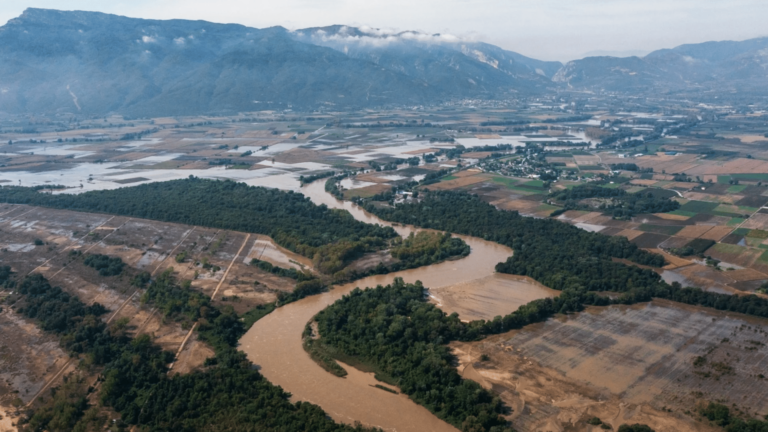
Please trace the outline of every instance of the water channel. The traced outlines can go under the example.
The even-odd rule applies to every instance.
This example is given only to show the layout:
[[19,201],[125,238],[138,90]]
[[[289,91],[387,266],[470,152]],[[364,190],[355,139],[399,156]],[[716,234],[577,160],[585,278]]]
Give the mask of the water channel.
[[[469,287],[482,297],[484,291],[495,293],[512,290],[508,296],[516,300],[509,303],[508,313],[532,299],[555,295],[555,291],[528,281],[521,281],[512,276],[496,274],[494,268],[497,263],[505,260],[512,254],[512,250],[504,246],[472,237],[460,236],[471,248],[471,254],[465,258],[390,274],[370,277],[344,285],[336,286],[329,292],[307,298],[280,308],[255,323],[240,341],[240,347],[268,380],[294,395],[293,400],[307,401],[318,405],[337,421],[349,424],[359,421],[364,425],[378,427],[388,431],[457,431],[454,427],[437,418],[425,408],[411,401],[407,396],[392,394],[372,386],[378,383],[371,374],[366,374],[346,366],[349,376],[339,378],[321,369],[303,350],[301,336],[305,326],[316,314],[355,288],[389,284],[395,277],[401,277],[407,282],[421,281],[439,299],[441,290],[449,291],[458,286]],[[368,223],[392,226],[401,235],[407,235],[416,228],[405,226],[393,226],[349,202],[341,202],[324,190],[324,181],[318,181],[302,188],[302,192],[316,204],[324,204],[332,208],[346,209],[358,220]],[[450,313],[438,300],[437,304]]]

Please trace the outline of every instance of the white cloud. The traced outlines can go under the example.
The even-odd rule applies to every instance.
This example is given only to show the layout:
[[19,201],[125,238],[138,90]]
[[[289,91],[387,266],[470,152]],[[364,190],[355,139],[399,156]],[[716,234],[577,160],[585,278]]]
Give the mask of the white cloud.
[[178,45],[184,45],[185,43],[186,42],[184,37],[179,37],[174,39],[174,43]]
[[145,43],[154,43],[157,41],[156,38],[155,38],[151,36],[146,36],[146,35],[142,37],[142,41]]
[[302,32],[296,32],[299,37],[308,37],[319,43],[331,43],[360,44],[378,46],[382,46],[397,42],[408,41],[414,41],[437,44],[467,42],[468,38],[462,38],[449,34],[427,34],[414,31],[409,31],[397,32],[393,30],[372,28],[367,26],[362,26],[357,29],[364,35],[355,34],[353,30],[346,26],[342,26],[339,31],[333,34],[329,34],[325,31],[321,29],[316,30],[311,34],[307,35]]

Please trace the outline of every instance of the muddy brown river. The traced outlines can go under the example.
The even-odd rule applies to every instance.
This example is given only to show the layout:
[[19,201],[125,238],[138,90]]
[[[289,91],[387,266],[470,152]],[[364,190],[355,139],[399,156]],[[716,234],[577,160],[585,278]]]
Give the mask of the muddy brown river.
[[[540,285],[507,275],[496,274],[493,269],[497,263],[505,260],[512,254],[512,250],[504,246],[472,237],[460,236],[471,248],[471,253],[465,258],[390,274],[370,277],[335,287],[327,293],[309,297],[280,308],[255,323],[240,341],[240,347],[268,380],[292,394],[293,401],[307,401],[318,405],[337,421],[349,424],[358,421],[364,425],[378,427],[388,431],[457,431],[454,427],[437,418],[425,408],[413,402],[405,395],[395,395],[374,387],[377,382],[373,376],[345,366],[349,374],[346,378],[339,378],[325,371],[313,361],[303,349],[301,335],[307,322],[316,314],[355,288],[389,284],[396,277],[401,277],[407,282],[421,281],[433,295],[432,301],[449,313],[456,311],[464,319],[462,303],[472,303],[471,320],[480,317],[488,319],[500,313],[494,309],[487,315],[480,311],[482,303],[497,304],[492,298],[497,295],[501,302],[507,296],[508,313],[532,299],[553,296],[556,292]],[[356,219],[368,223],[393,226],[400,235],[407,235],[416,229],[408,226],[394,226],[366,212],[352,203],[339,201],[324,190],[324,181],[318,181],[304,187],[301,191],[316,204],[325,204],[329,207],[348,210]],[[454,301],[452,308],[440,303],[441,290],[445,290],[447,296],[457,286],[464,295],[478,297],[475,302]],[[510,296],[499,295],[506,290]]]

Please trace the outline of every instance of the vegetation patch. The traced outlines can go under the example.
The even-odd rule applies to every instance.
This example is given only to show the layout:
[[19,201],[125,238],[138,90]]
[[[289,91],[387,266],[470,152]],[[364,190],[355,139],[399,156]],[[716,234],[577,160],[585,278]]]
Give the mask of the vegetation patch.
[[691,200],[681,206],[680,210],[687,212],[694,213],[709,213],[719,206],[719,203],[708,202],[704,201],[699,201]]
[[[88,307],[78,299],[49,284],[43,276],[35,273],[21,281],[18,294],[13,299],[20,314],[36,320],[42,329],[61,336],[61,344],[72,356],[87,359],[83,367],[99,368],[103,377],[98,401],[122,414],[116,426],[119,430],[128,425],[135,425],[148,430],[208,430],[213,431],[240,430],[245,424],[256,430],[308,430],[325,432],[370,430],[335,423],[317,406],[305,402],[291,403],[289,394],[265,380],[242,353],[234,350],[237,340],[225,336],[233,328],[237,334],[239,319],[221,319],[228,315],[208,305],[199,305],[200,309],[214,310],[218,318],[207,320],[208,326],[219,327],[220,331],[207,333],[208,337],[224,336],[213,344],[217,349],[216,356],[207,360],[204,371],[181,375],[169,375],[167,365],[174,360],[174,355],[152,343],[149,335],[142,335],[132,339],[119,326],[119,322],[109,326],[99,319],[107,310],[98,303]],[[44,404],[40,410],[31,412],[21,426],[35,430],[100,430],[106,428],[92,425],[100,420],[102,424],[108,419],[99,419],[85,386],[73,383],[54,393],[55,404]],[[208,316],[207,312],[197,311],[198,316]]]
[[676,211],[669,212],[669,214],[682,216],[691,217],[695,216],[698,214],[695,212],[680,210],[674,210]]
[[250,186],[232,181],[205,180],[192,177],[190,179],[160,182],[113,190],[94,191],[76,195],[68,194],[55,195],[39,193],[31,188],[19,187],[0,187],[0,199],[6,202],[82,211],[106,213],[268,235],[284,248],[315,259],[318,270],[330,273],[338,271],[347,263],[366,251],[385,247],[388,239],[398,236],[393,229],[356,221],[348,212],[329,209],[324,206],[317,206],[301,194]]
[[610,189],[601,187],[597,185],[583,185],[571,189],[561,190],[550,194],[551,200],[562,204],[566,210],[580,210],[597,209],[618,219],[628,219],[639,213],[663,213],[676,210],[681,206],[677,202],[655,194],[655,192],[643,192],[631,194],[622,189]]
[[636,229],[641,231],[662,234],[671,236],[675,234],[680,231],[683,227],[682,226],[664,225],[642,224]]
[[768,239],[768,231],[756,229],[752,229],[747,235],[749,237],[760,239]]
[[117,257],[111,257],[101,254],[92,254],[85,257],[84,264],[97,270],[101,276],[116,276],[121,274],[125,265],[121,258]]

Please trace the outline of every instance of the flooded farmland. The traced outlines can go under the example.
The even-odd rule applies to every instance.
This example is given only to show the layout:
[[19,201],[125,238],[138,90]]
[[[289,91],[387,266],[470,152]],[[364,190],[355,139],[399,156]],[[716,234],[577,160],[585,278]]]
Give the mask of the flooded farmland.
[[[366,287],[389,283],[396,277],[401,277],[407,282],[421,281],[425,286],[447,298],[451,293],[451,286],[461,286],[456,292],[469,292],[473,285],[480,292],[486,285],[497,293],[504,288],[524,287],[525,293],[518,296],[520,303],[551,295],[551,290],[524,282],[516,284],[504,277],[494,277],[495,264],[512,255],[511,249],[498,244],[470,237],[461,236],[472,248],[470,255],[460,260],[447,261],[431,266],[367,278],[348,284],[336,287],[329,292],[307,298],[278,309],[256,323],[242,339],[240,348],[247,353],[250,360],[259,367],[266,378],[293,394],[294,398],[318,404],[336,420],[351,423],[357,421],[387,430],[408,431],[446,431],[455,429],[403,395],[394,395],[371,386],[375,381],[369,375],[348,369],[350,375],[346,378],[337,378],[321,368],[304,352],[301,341],[301,334],[307,322],[316,314],[356,287]],[[389,225],[350,203],[338,201],[324,191],[324,182],[316,182],[302,189],[315,203],[349,210],[357,219],[369,223]],[[490,316],[482,316],[481,307],[467,314],[472,318],[492,318],[496,311]],[[401,235],[408,235],[414,228],[402,226],[394,226]],[[446,312],[458,311],[461,317],[465,311],[456,300],[455,305]],[[510,303],[508,313],[516,309],[518,305]]]

